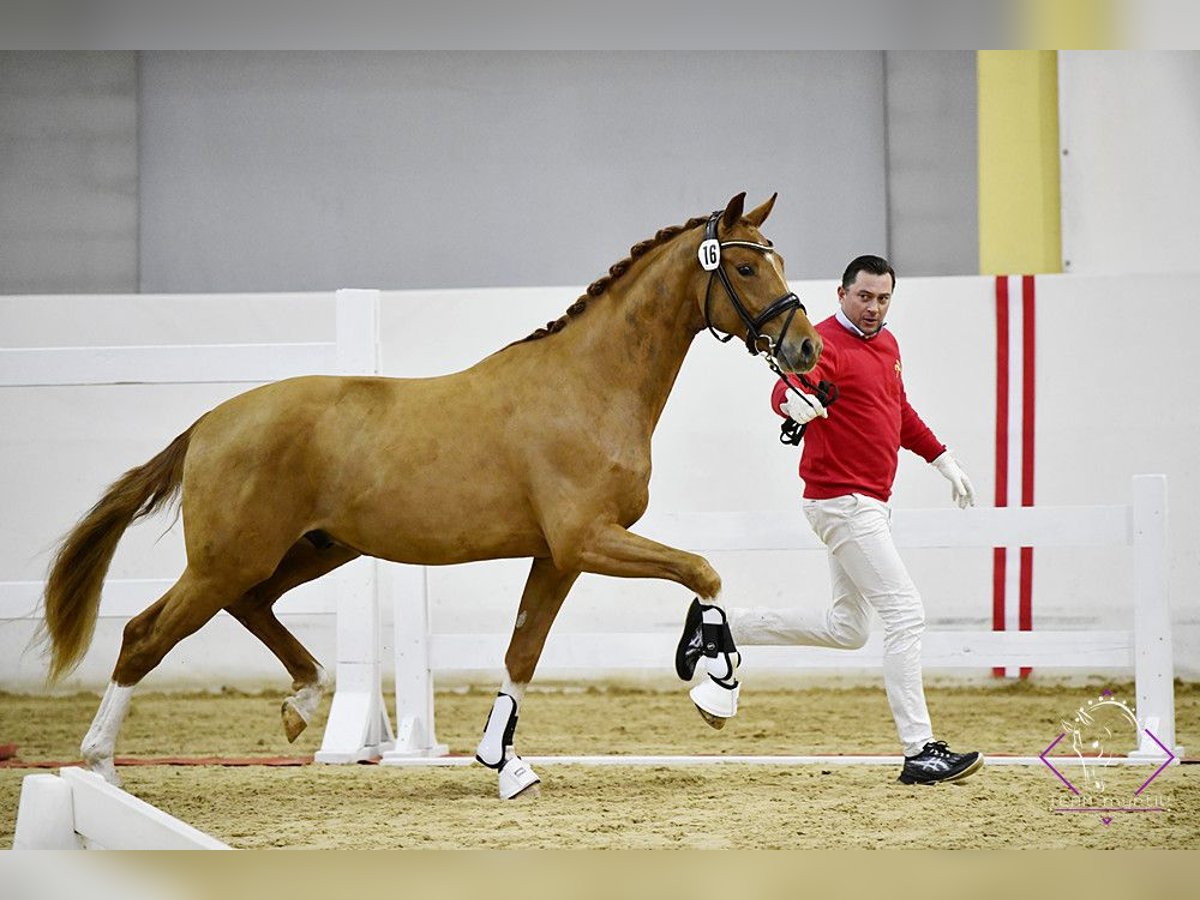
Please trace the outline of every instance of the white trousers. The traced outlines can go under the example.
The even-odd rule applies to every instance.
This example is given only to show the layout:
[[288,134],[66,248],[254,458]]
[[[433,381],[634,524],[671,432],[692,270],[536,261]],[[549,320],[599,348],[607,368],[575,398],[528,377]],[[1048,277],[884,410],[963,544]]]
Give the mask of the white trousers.
[[804,645],[857,650],[866,642],[870,627],[870,611],[874,609],[884,625],[883,675],[887,695],[905,756],[916,755],[933,736],[923,689],[921,662],[921,637],[925,624],[922,600],[893,543],[890,524],[891,512],[889,505],[864,495],[853,494],[827,500],[805,500],[802,507],[813,529],[828,549],[833,599],[832,606],[822,610],[802,608],[729,608],[727,612],[733,637],[739,645]]

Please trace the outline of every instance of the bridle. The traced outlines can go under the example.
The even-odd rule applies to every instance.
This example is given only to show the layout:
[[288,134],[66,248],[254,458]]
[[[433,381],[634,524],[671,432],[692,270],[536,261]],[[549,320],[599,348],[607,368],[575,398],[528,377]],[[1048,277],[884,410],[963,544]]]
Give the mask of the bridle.
[[[762,356],[776,373],[783,376],[775,361],[783,345],[786,334],[797,310],[808,313],[796,294],[789,292],[773,301],[756,316],[751,316],[734,287],[723,266],[721,250],[728,247],[746,247],[767,254],[774,252],[773,246],[747,241],[719,241],[716,228],[724,211],[713,211],[706,224],[705,235],[698,252],[701,265],[710,275],[706,291],[704,310],[706,326],[712,335],[724,344],[734,337],[733,333],[720,334],[711,323],[711,307],[714,278],[719,277],[735,310],[747,329],[745,344],[750,354]],[[777,340],[762,332],[762,327],[782,314],[786,316]]]
[[[765,254],[775,252],[771,246],[748,241],[719,241],[717,234],[717,224],[724,211],[713,211],[706,224],[705,235],[698,252],[701,265],[710,275],[706,290],[704,310],[706,326],[712,335],[724,344],[735,336],[731,333],[722,335],[714,328],[711,318],[712,291],[714,278],[719,277],[737,313],[747,328],[746,347],[751,354],[761,356],[775,374],[794,387],[793,377],[798,379],[805,388],[815,394],[824,407],[828,407],[837,400],[840,393],[836,385],[824,380],[815,386],[803,375],[790,375],[780,369],[776,360],[796,311],[808,312],[795,293],[789,292],[773,301],[756,316],[751,316],[738,295],[722,264],[721,250],[726,247],[744,247],[757,250]],[[807,427],[787,417],[781,426],[780,442],[785,444],[798,445]],[[787,314],[777,341],[761,331],[762,327],[774,319]]]

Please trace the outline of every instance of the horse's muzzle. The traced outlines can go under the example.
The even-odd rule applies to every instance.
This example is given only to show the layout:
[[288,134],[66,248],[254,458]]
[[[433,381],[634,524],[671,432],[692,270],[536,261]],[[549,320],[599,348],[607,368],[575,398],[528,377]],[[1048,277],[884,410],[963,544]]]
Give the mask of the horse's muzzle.
[[819,336],[805,337],[795,344],[784,344],[779,355],[779,360],[783,368],[791,372],[802,373],[810,371],[815,365],[820,355],[823,345]]

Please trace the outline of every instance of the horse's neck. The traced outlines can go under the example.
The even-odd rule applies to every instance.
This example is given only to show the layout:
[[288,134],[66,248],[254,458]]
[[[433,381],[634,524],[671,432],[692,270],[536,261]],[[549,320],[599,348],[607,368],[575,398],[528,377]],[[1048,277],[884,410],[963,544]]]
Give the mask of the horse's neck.
[[589,301],[589,308],[560,334],[565,350],[568,346],[575,367],[598,374],[607,396],[626,398],[622,405],[629,413],[643,413],[642,423],[654,428],[693,340],[704,324],[694,293],[694,257],[681,236],[648,253],[602,295]]

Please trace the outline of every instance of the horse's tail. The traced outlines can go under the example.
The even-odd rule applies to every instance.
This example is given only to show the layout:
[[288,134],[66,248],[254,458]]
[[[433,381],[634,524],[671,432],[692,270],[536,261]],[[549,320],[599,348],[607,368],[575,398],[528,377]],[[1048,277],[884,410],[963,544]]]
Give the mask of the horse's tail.
[[180,491],[184,461],[195,424],[174,439],[168,447],[146,463],[130,470],[113,483],[105,494],[61,541],[45,586],[43,638],[48,638],[51,648],[49,681],[56,681],[78,665],[90,644],[97,618],[103,581],[121,536],[134,521],[155,511],[173,498]]

